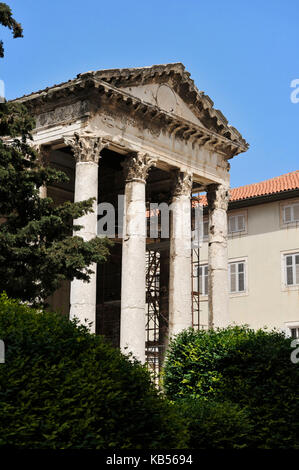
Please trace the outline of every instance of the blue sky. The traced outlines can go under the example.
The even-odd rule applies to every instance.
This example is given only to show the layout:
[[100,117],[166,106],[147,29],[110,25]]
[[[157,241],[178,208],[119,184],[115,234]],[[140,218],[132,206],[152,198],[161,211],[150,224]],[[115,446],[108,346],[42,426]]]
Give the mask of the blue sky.
[[17,20],[22,23],[24,30],[24,39],[12,39],[10,32],[1,27],[1,36],[4,41],[5,58],[0,60],[0,78],[5,81],[7,100],[73,78],[80,72],[105,68],[132,67],[164,63],[183,62],[198,88],[206,92],[231,123],[239,130],[250,145],[249,151],[234,158],[231,164],[231,185],[236,186],[259,181],[299,169],[299,105],[290,101],[290,82],[299,77],[299,30],[298,26],[299,2],[294,0],[247,0],[243,1],[227,0],[184,0],[116,1],[88,0],[7,0]]

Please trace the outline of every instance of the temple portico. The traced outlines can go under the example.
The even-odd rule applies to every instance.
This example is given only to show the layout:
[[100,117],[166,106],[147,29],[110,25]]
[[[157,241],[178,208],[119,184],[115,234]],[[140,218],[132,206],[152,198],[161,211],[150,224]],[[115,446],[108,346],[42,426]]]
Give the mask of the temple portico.
[[[159,354],[159,347],[168,343],[168,338],[193,325],[192,308],[191,196],[206,190],[209,209],[209,317],[206,321],[206,327],[229,325],[227,265],[227,212],[230,165],[227,161],[247,149],[247,144],[236,129],[229,125],[222,113],[214,108],[212,100],[202,92],[198,91],[182,64],[169,64],[137,69],[102,70],[78,75],[76,79],[18,99],[27,105],[36,118],[36,128],[33,135],[35,144],[50,151],[49,162],[67,173],[70,181],[65,185],[47,188],[47,194],[58,203],[65,200],[80,201],[94,197],[94,210],[74,222],[83,227],[77,234],[87,241],[97,236],[98,204],[105,201],[116,208],[116,220],[123,222],[122,236],[116,231],[110,260],[104,265],[92,266],[94,272],[89,283],[74,279],[69,287],[65,284],[52,300],[64,305],[64,311],[82,322],[91,322],[91,331],[105,334],[125,352],[130,352],[143,362]],[[147,211],[149,203],[170,204],[169,237],[163,237],[158,216],[158,236],[153,238],[147,229]],[[119,195],[124,196],[124,208],[116,207]]]

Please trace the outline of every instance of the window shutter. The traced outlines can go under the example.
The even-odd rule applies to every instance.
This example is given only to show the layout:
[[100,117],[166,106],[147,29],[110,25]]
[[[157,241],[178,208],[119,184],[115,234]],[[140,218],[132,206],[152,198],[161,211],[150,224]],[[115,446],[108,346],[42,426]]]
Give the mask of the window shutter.
[[201,296],[202,293],[202,268],[200,265],[198,268],[199,285],[199,292]]
[[238,223],[237,230],[240,231],[244,231],[245,227],[245,219],[244,215],[240,215],[237,217]]
[[204,237],[208,237],[208,229],[209,225],[208,220],[207,220],[203,222],[203,235]]
[[229,233],[240,232],[245,230],[245,216],[242,214],[238,214],[240,215],[233,215],[229,216],[228,221],[228,229]]
[[296,278],[295,283],[298,284],[299,284],[299,255],[296,255],[295,258],[295,266]]
[[244,267],[244,263],[239,263],[238,266],[238,278],[239,282],[238,291],[241,292],[245,290],[245,278]]
[[284,222],[287,223],[288,223],[292,221],[292,211],[290,206],[286,206],[288,207],[284,207],[283,211],[284,215]]
[[295,204],[293,207],[294,221],[299,221],[299,204]]
[[204,267],[204,294],[207,295],[208,295],[208,265]]
[[231,292],[236,292],[236,266],[235,264],[231,264],[230,267],[230,280]]
[[293,276],[293,257],[291,256],[286,256],[285,261],[286,259],[286,281],[287,285],[293,285],[294,281]]
[[236,220],[235,216],[230,216],[229,219],[229,232],[231,233],[236,231]]
[[200,295],[207,295],[208,293],[208,265],[202,265],[204,266],[199,266],[198,270],[199,280],[199,290]]

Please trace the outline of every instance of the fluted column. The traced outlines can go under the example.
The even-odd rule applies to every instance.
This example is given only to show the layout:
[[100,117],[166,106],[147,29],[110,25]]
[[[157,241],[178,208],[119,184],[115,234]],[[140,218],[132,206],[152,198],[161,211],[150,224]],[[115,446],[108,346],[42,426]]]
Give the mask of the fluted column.
[[145,362],[145,307],[146,259],[145,255],[146,247],[146,222],[145,185],[148,172],[154,161],[147,154],[139,153],[134,153],[125,160],[124,166],[126,182],[125,192],[124,222],[122,252],[121,304],[120,341],[121,350],[126,353],[131,352],[141,363]]
[[209,280],[208,285],[209,321],[209,327],[226,327],[229,323],[228,292],[228,261],[227,238],[227,212],[229,196],[228,185],[216,184],[212,184],[207,187],[207,195],[209,211],[209,239],[208,264]]
[[171,207],[170,257],[169,292],[169,337],[177,334],[184,329],[192,326],[191,281],[191,201],[192,179],[191,174],[177,171],[174,174],[174,184]]
[[[103,145],[101,139],[93,136],[75,134],[73,137],[65,137],[65,143],[72,148],[76,162],[75,189],[74,201],[79,202],[91,198],[95,198],[93,205],[93,211],[75,220],[74,224],[83,226],[81,230],[73,233],[88,241],[97,235],[97,210],[98,188],[98,163]],[[95,333],[96,321],[96,273],[97,267],[95,263],[90,266],[93,272],[90,277],[90,282],[86,283],[81,280],[75,279],[71,282],[70,305],[70,318],[78,318],[81,324],[91,323],[90,331]]]

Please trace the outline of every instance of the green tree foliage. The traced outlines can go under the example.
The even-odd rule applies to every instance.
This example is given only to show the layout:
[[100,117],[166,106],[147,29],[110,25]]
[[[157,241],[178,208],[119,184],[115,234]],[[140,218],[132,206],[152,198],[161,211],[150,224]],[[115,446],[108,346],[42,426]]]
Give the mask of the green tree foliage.
[[[92,272],[90,267],[93,262],[100,263],[107,259],[110,242],[106,239],[96,238],[87,242],[78,236],[72,237],[72,230],[78,231],[80,226],[72,226],[74,219],[92,211],[92,199],[78,203],[67,202],[55,207],[52,198],[40,199],[39,188],[44,185],[48,186],[60,182],[67,181],[66,175],[48,166],[42,166],[37,153],[30,145],[31,132],[34,127],[34,121],[22,104],[0,103],[0,214],[2,218],[0,228],[0,291],[5,290],[10,296],[30,301],[34,304],[40,304],[59,287],[61,281],[76,278],[88,281]],[[0,4],[0,23],[13,29],[15,37],[20,37],[22,28],[12,18],[10,9],[4,4]]]
[[211,400],[203,400],[191,398],[187,399],[182,399],[177,402],[177,408],[179,415],[181,415],[188,429],[188,448],[193,449],[239,449],[248,447],[249,443],[249,437],[252,433],[253,427],[248,411],[239,405],[225,401],[219,402]]
[[46,448],[50,449],[85,448],[100,449],[119,448],[185,448],[186,432],[181,418],[177,416],[175,407],[171,405],[160,395],[151,382],[148,371],[137,362],[133,362],[108,344],[101,337],[90,334],[86,328],[55,313],[37,311],[10,299],[3,294],[0,298],[0,337],[4,340],[6,348],[5,364],[0,364],[0,446],[12,446],[20,448]]
[[248,445],[256,447],[269,448],[281,448],[298,447],[299,423],[299,366],[291,361],[291,340],[278,331],[254,330],[244,327],[236,327],[216,330],[202,331],[185,330],[171,342],[166,361],[164,385],[167,396],[176,401],[185,398],[192,398],[198,400],[235,403],[248,413],[253,426],[253,431],[248,437]]
[[[12,30],[14,38],[18,38],[23,36],[23,31],[21,25],[13,18],[11,9],[8,5],[4,3],[0,3],[0,24]],[[4,52],[3,41],[0,41],[0,57],[4,57]]]

